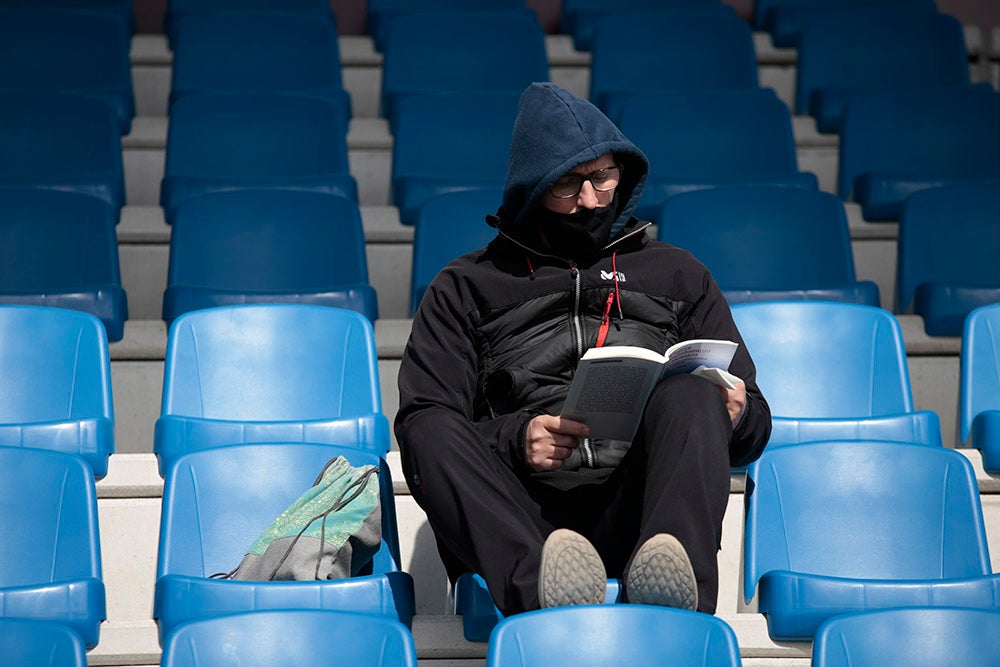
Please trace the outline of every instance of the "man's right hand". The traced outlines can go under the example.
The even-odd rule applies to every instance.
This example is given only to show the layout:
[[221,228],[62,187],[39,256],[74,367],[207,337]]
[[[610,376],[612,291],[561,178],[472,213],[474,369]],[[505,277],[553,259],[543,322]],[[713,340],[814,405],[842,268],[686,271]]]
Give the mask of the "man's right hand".
[[589,428],[584,424],[552,415],[538,415],[527,424],[525,441],[527,465],[534,471],[549,471],[559,469],[579,444],[579,438],[589,435]]

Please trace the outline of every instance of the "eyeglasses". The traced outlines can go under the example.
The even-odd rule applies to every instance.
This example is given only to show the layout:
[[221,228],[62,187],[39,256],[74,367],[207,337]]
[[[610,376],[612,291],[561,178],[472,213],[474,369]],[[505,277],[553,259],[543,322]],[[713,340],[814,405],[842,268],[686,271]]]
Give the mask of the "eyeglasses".
[[567,174],[560,178],[549,188],[549,193],[556,199],[567,199],[576,197],[580,191],[584,182],[589,181],[596,192],[608,192],[616,188],[620,181],[621,168],[618,164],[609,167],[603,168],[586,175],[580,174]]

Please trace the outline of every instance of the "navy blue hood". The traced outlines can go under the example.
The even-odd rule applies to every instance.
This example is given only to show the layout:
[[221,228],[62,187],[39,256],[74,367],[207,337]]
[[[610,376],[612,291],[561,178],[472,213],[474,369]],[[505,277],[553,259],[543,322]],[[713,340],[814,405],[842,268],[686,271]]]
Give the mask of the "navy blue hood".
[[526,221],[550,186],[559,178],[580,164],[594,160],[611,152],[623,167],[622,180],[616,192],[620,209],[611,232],[612,238],[622,229],[631,217],[641,195],[648,174],[648,162],[645,156],[596,106],[551,83],[532,83],[520,98],[518,113],[514,126],[503,197],[503,208],[500,215],[508,224],[517,225]]

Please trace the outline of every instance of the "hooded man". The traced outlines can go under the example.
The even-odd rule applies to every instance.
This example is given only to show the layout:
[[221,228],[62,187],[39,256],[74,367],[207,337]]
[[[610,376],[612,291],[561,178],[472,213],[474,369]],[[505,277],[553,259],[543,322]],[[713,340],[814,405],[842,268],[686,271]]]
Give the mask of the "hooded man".
[[[535,83],[523,93],[514,127],[502,205],[487,221],[499,231],[489,246],[454,260],[433,280],[415,316],[399,372],[400,407],[394,424],[407,484],[428,518],[451,581],[467,570],[481,574],[504,615],[545,607],[603,602],[607,576],[623,578],[625,600],[715,612],[718,586],[717,558],[732,469],[758,458],[770,434],[770,411],[755,382],[755,370],[724,298],[707,269],[684,250],[647,238],[647,224],[632,216],[648,174],[647,158],[596,107],[551,83]],[[742,381],[729,390],[690,373],[666,378],[653,389],[636,437],[630,442],[591,440],[585,425],[558,416],[579,358],[590,346],[633,345],[661,352],[680,340],[715,337],[740,343],[729,370]]]

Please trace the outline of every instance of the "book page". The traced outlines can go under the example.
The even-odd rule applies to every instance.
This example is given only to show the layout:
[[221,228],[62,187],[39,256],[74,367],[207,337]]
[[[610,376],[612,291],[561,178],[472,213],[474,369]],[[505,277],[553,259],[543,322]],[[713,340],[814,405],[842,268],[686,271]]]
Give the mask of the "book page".
[[561,414],[567,418],[587,424],[590,428],[590,437],[629,441],[633,438],[650,392],[660,377],[660,362],[625,357],[599,360],[581,360]]
[[704,339],[695,339],[680,342],[667,350],[667,362],[664,369],[664,376],[690,372],[699,366],[727,370],[739,344],[731,341]]

